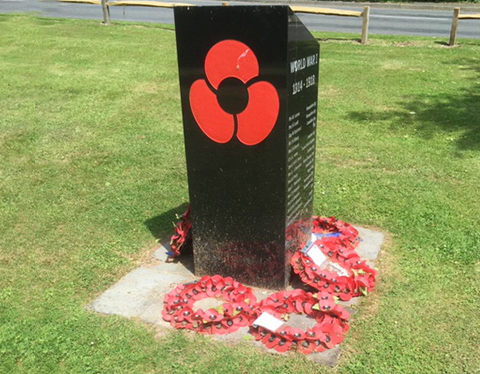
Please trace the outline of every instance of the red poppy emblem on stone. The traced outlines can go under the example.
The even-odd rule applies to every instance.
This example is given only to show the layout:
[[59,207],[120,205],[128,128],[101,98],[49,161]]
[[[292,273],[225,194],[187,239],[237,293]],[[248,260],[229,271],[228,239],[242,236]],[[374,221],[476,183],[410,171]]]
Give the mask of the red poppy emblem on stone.
[[271,83],[256,79],[259,75],[259,66],[256,56],[248,46],[238,41],[232,40],[224,40],[214,45],[209,51],[205,59],[205,72],[207,80],[201,79],[195,81],[190,88],[189,97],[190,105],[195,121],[208,138],[219,143],[227,143],[235,135],[241,143],[250,146],[258,144],[267,138],[275,126],[279,112],[279,99],[277,91]]

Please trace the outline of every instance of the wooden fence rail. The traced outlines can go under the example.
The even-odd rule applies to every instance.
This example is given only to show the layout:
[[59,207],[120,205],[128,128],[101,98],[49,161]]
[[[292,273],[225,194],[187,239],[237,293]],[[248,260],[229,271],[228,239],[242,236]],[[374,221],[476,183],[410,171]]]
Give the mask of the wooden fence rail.
[[[155,1],[148,1],[116,0],[112,1],[102,0],[57,0],[61,2],[102,5],[104,24],[110,24],[110,17],[109,6],[134,6],[153,7],[172,8],[176,6],[195,6],[194,4],[182,3],[171,3]],[[357,17],[363,17],[362,25],[361,44],[367,44],[368,42],[369,15],[370,7],[365,5],[362,12],[356,11],[341,10],[325,8],[298,6],[291,6],[291,9],[296,13],[307,13],[334,16]],[[221,4],[224,6],[230,5],[226,1]]]
[[300,6],[290,6],[292,10],[296,13],[307,13],[324,15],[354,17],[363,17],[362,25],[361,44],[368,44],[368,37],[369,20],[370,6],[365,6],[362,12],[356,11],[341,10],[325,8],[310,7]]
[[454,10],[451,29],[450,35],[449,46],[454,46],[456,42],[458,23],[459,20],[464,19],[476,19],[480,20],[480,14],[460,14],[460,8],[456,7],[458,8],[454,8]]

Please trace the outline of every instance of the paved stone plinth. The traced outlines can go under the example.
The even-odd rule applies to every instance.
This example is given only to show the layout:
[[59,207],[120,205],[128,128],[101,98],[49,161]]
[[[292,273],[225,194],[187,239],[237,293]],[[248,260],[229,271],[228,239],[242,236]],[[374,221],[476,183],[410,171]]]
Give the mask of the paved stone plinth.
[[[167,250],[169,241],[164,241],[155,252],[153,256],[154,264],[146,264],[130,272],[91,303],[88,308],[100,313],[114,315],[119,315],[129,318],[139,318],[143,321],[167,328],[171,328],[170,324],[164,321],[161,316],[164,296],[179,284],[190,282],[197,279],[193,273],[193,258],[186,257],[178,261],[168,262]],[[373,265],[379,254],[384,238],[383,233],[360,227],[356,227],[362,240],[357,249],[358,254],[367,260]],[[248,333],[248,327],[244,327],[231,334],[221,335],[211,335],[215,340],[234,342],[246,341],[269,353],[281,354],[272,349],[268,349],[259,342],[255,341]],[[341,345],[321,353],[314,353],[307,356],[310,360],[331,367],[335,366],[341,353]],[[292,315],[289,323],[299,328],[306,329],[311,327],[312,319],[305,316]],[[276,291],[258,288],[252,288],[258,302]],[[358,307],[359,298],[353,298],[350,302],[341,302],[352,315]],[[302,285],[294,282],[289,289],[298,287]]]

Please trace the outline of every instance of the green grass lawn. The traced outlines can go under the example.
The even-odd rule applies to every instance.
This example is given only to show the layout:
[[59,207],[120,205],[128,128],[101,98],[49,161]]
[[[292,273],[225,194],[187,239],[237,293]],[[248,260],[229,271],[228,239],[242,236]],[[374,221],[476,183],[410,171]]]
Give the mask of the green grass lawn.
[[[21,15],[0,15],[0,373],[326,373],[332,370],[312,364],[300,355],[281,357],[261,354],[247,344],[233,347],[181,332],[162,333],[139,321],[94,314],[84,307],[123,275],[147,259],[157,240],[171,232],[171,223],[188,198],[174,35],[172,27],[120,23],[107,28],[96,21],[47,19]],[[460,47],[446,49],[441,39],[372,36],[370,46],[361,46],[348,35],[319,33],[321,52],[318,131],[314,213],[335,216],[348,222],[377,228],[389,233],[388,242],[377,264],[381,275],[377,289],[364,300],[343,346],[345,351],[334,373],[480,373],[480,40],[460,40]]]

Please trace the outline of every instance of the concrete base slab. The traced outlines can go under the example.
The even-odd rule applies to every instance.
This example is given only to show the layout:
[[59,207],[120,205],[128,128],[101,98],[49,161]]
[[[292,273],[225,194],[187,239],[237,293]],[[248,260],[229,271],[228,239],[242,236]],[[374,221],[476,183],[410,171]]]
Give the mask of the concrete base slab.
[[[129,318],[139,318],[143,321],[167,328],[171,328],[170,324],[164,321],[161,316],[164,296],[178,285],[198,279],[193,275],[193,257],[188,257],[170,262],[167,255],[168,241],[164,241],[153,255],[156,265],[144,265],[134,270],[125,276],[91,303],[88,307],[92,310],[104,314],[119,315]],[[360,227],[356,227],[362,240],[357,249],[357,253],[373,265],[378,256],[384,240],[384,234],[379,232]],[[255,341],[248,333],[248,327],[244,327],[232,334],[220,335],[212,335],[213,339],[232,342],[249,342],[269,353],[281,354],[272,349],[268,349],[259,342]],[[341,354],[341,346],[320,353],[314,353],[307,356],[311,361],[332,367],[335,366]],[[311,324],[311,318],[300,316],[292,315],[289,323],[306,330]],[[275,291],[257,288],[253,288],[253,291],[259,302]],[[355,313],[359,298],[353,298],[350,302],[341,302],[351,314]],[[289,288],[299,288],[303,285],[294,280]]]
[[357,230],[361,239],[361,241],[355,251],[364,259],[374,262],[378,256],[382,245],[384,240],[384,234],[381,232],[375,231],[361,227],[355,227]]

